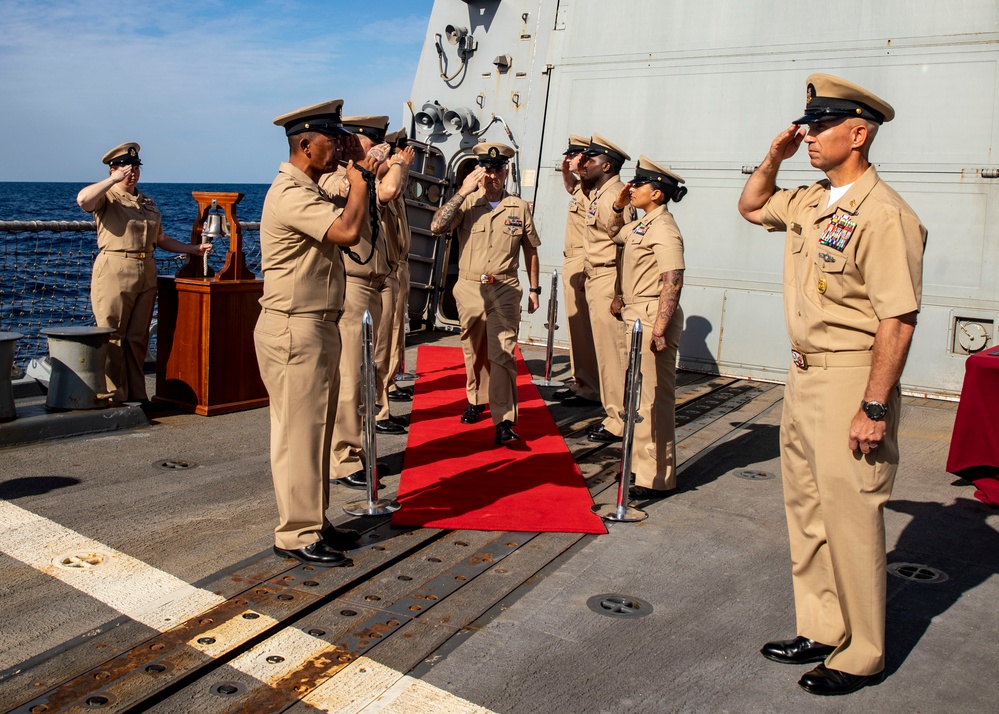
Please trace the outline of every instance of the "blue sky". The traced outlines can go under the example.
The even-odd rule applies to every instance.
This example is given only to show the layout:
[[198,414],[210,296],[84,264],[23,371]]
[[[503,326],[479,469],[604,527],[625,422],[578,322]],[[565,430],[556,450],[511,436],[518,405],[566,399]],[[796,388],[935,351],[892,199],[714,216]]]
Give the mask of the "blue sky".
[[271,119],[290,110],[333,98],[345,99],[344,114],[387,114],[398,129],[414,76],[434,0],[172,0],[165,2],[106,0],[0,0],[0,181],[94,181],[106,174],[99,158],[111,147],[128,140],[141,143],[144,182],[198,182],[269,183],[288,151],[284,135]]

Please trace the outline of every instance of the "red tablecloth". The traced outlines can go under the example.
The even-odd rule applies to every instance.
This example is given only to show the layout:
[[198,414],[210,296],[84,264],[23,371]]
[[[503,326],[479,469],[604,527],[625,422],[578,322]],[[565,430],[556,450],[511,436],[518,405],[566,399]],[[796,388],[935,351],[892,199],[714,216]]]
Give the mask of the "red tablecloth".
[[999,507],[999,347],[968,357],[966,364],[966,370],[946,467],[949,472],[974,482],[978,490],[973,494],[982,502]]

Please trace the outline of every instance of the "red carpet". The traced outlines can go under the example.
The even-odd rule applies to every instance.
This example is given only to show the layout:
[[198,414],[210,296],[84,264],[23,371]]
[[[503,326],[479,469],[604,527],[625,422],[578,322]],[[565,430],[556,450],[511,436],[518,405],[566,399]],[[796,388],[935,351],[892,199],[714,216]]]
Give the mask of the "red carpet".
[[602,520],[589,511],[593,503],[578,467],[567,448],[518,351],[519,424],[514,427],[523,441],[515,448],[494,445],[495,428],[488,410],[476,425],[461,424],[459,418],[466,404],[464,369],[461,348],[419,346],[417,368],[420,378],[416,385],[407,450],[397,499],[403,507],[392,515],[392,525],[455,529],[508,531],[606,533]]

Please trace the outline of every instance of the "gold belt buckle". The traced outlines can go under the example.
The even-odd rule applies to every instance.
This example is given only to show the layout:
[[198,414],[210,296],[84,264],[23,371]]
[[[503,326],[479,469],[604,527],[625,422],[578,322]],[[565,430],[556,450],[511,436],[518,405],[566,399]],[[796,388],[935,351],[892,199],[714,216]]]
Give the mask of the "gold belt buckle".
[[791,352],[792,359],[795,365],[799,368],[806,371],[808,367],[807,360],[804,354],[798,350],[792,349]]
[[491,275],[483,274],[480,277],[480,284],[493,284],[495,281],[495,276]]
[[138,259],[143,259],[148,255],[144,252],[139,252],[134,254],[134,257]]

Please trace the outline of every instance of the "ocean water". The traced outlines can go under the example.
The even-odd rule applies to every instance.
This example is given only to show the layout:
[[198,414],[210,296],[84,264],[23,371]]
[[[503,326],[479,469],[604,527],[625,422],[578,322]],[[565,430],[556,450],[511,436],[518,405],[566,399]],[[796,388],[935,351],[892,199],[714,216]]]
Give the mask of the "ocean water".
[[[38,331],[52,325],[94,325],[89,303],[89,287],[92,265],[97,252],[95,231],[91,229],[80,232],[25,231],[9,232],[0,230],[0,331],[13,331],[25,335],[16,345],[15,362],[22,367],[28,359],[46,354],[45,339]],[[166,235],[183,242],[188,242],[197,210],[191,191],[239,192],[245,195],[237,206],[237,218],[242,222],[259,222],[267,184],[187,184],[139,183],[138,189],[154,199],[162,215]],[[0,221],[90,221],[93,217],[78,207],[75,198],[84,183],[46,183],[0,182]],[[259,237],[257,231],[243,230],[244,248],[249,268],[259,276]],[[172,275],[184,262],[171,253],[157,249],[156,258],[160,275]],[[222,267],[228,245],[219,240],[209,263],[216,271]]]

